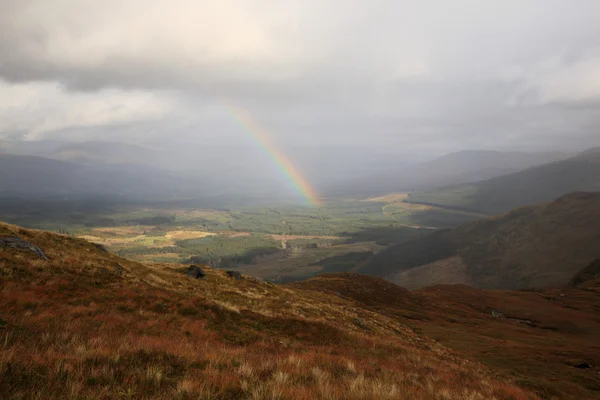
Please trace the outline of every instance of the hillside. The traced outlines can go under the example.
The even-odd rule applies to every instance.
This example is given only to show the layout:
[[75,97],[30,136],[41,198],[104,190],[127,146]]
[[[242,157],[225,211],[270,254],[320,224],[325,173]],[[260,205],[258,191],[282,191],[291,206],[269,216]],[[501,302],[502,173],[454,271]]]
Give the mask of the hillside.
[[597,243],[600,236],[600,193],[572,193],[549,203],[520,208],[503,215],[469,223],[452,230],[443,230],[390,248],[376,255],[368,265],[362,268],[361,272],[383,277],[411,289],[438,283],[461,283],[483,288],[508,289],[527,288],[550,285],[564,285],[578,272],[596,258],[600,258],[600,247]]
[[600,191],[600,148],[594,148],[568,159],[543,165],[482,181],[458,186],[447,186],[425,191],[411,193],[407,201],[413,203],[428,204],[492,214],[503,213],[517,207],[551,200],[568,193],[576,191]]
[[134,165],[143,165],[150,166],[159,156],[159,154],[149,149],[140,146],[122,143],[105,142],[95,141],[90,141],[79,143],[69,143],[57,148],[49,157],[64,161],[68,161],[86,165],[107,164],[125,165],[129,164]]
[[[461,287],[439,287],[412,293],[381,279],[351,274],[326,275],[300,284],[278,286],[247,277],[231,278],[225,272],[204,267],[205,277],[196,280],[182,273],[185,267],[177,264],[140,264],[114,256],[83,240],[0,224],[0,237],[17,237],[38,246],[50,260],[46,261],[24,249],[0,248],[0,375],[0,397],[8,399],[24,398],[265,399],[483,399],[594,398],[600,389],[596,339],[600,331],[597,308],[598,289],[589,283],[585,290],[575,288],[534,292],[487,292]],[[591,368],[578,368],[583,363]]]
[[390,165],[385,170],[365,175],[356,175],[345,185],[332,182],[331,187],[323,190],[336,194],[347,194],[368,195],[402,191],[412,191],[459,184],[487,179],[526,169],[535,166],[564,159],[568,156],[562,153],[548,152],[533,153],[523,152],[511,152],[475,150],[452,153],[431,160],[410,165]]
[[0,196],[21,196],[27,198],[45,196],[87,196],[91,195],[112,196],[128,196],[137,198],[166,197],[195,191],[194,186],[187,181],[164,172],[145,167],[127,166],[119,167],[115,166],[95,167],[69,162],[35,156],[7,154],[0,154]]

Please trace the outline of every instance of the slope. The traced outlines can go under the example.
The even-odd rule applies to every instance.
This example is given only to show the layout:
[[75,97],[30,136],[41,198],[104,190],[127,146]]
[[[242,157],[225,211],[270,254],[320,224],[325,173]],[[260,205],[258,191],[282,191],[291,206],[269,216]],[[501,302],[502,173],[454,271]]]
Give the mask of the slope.
[[483,288],[512,289],[551,285],[564,285],[579,271],[600,256],[600,248],[597,243],[600,236],[600,226],[597,222],[600,217],[600,193],[574,193],[562,197],[550,203],[516,209],[506,214],[466,224],[452,230],[437,231],[425,237],[400,244],[378,254],[360,272],[387,278],[401,285],[412,289],[438,283],[463,283]]
[[472,150],[452,153],[428,161],[406,166],[398,164],[395,168],[390,165],[383,171],[362,176],[357,174],[347,184],[332,183],[330,188],[326,188],[327,193],[340,194],[370,195],[401,191],[419,190],[482,180],[526,169],[538,165],[564,159],[567,155],[560,153],[537,153]]
[[482,181],[458,186],[450,186],[419,192],[411,193],[407,201],[414,203],[428,204],[492,214],[506,212],[517,207],[551,200],[567,193],[575,191],[600,191],[600,148],[594,148],[566,160],[551,163]]
[[293,284],[293,287],[335,294],[378,313],[403,321],[421,336],[430,337],[473,360],[478,360],[500,375],[513,377],[522,385],[533,389],[544,399],[570,398],[575,399],[587,399],[600,398],[600,376],[597,372],[600,361],[600,346],[597,339],[600,332],[600,280],[590,281],[584,290],[572,288],[552,288],[529,291],[498,291],[480,290],[459,285],[441,285],[410,292],[382,279],[352,274],[322,275],[309,281]]
[[141,146],[121,143],[93,141],[78,143],[68,143],[58,148],[51,154],[51,158],[87,165],[105,164],[126,165],[140,165],[151,166],[159,156],[156,152]]
[[204,279],[193,279],[183,274],[181,265],[161,264],[143,265],[114,256],[81,239],[0,224],[0,237],[14,236],[40,247],[50,260],[44,261],[25,249],[0,247],[0,397],[4,399],[127,398],[162,399],[445,399],[538,399],[537,395],[512,383],[512,377],[497,374],[426,337],[414,333],[403,319],[381,313],[357,302],[331,293],[274,285],[250,278],[232,279],[222,271],[205,268]]
[[145,199],[160,197],[167,197],[183,193],[194,192],[193,187],[189,182],[157,170],[132,166],[91,167],[69,162],[35,156],[4,154],[0,154],[0,196],[21,196],[26,197],[49,196],[87,196],[91,195],[114,196],[118,195]]

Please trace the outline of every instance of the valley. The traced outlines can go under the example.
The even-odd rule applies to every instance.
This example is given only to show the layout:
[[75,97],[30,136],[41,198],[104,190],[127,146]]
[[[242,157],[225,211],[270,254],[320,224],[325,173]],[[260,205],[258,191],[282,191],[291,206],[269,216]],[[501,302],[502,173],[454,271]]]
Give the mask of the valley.
[[268,207],[238,207],[210,209],[196,208],[174,208],[168,204],[156,206],[133,205],[117,207],[113,205],[96,209],[70,211],[38,208],[32,213],[33,206],[0,215],[0,219],[29,227],[48,229],[103,245],[112,253],[135,260],[144,261],[186,263],[193,262],[231,269],[276,282],[284,282],[305,279],[322,272],[343,272],[355,269],[354,259],[366,260],[388,246],[428,233],[433,229],[452,227],[477,218],[478,214],[444,209],[440,207],[421,206],[403,202],[407,194],[395,194],[383,198],[335,200],[328,200],[318,208],[295,205],[278,204]]
[[546,1],[256,1],[157,0],[147,1],[0,0],[0,400],[600,400],[600,0]]

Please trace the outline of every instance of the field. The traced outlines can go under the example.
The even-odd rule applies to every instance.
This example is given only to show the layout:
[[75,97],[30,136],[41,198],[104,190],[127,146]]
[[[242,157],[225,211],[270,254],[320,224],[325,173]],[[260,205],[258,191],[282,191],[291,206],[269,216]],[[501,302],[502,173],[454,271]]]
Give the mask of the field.
[[109,206],[100,204],[47,205],[26,206],[18,212],[4,211],[0,219],[28,227],[45,229],[78,237],[102,245],[112,253],[134,260],[148,262],[196,263],[237,270],[250,275],[277,282],[286,282],[305,279],[322,272],[341,272],[354,270],[357,262],[363,262],[389,245],[404,241],[437,228],[447,228],[477,218],[478,214],[457,211],[405,202],[407,194],[400,193],[366,200],[327,200],[320,208],[285,204],[259,207],[246,207],[211,209],[178,206],[174,204]]

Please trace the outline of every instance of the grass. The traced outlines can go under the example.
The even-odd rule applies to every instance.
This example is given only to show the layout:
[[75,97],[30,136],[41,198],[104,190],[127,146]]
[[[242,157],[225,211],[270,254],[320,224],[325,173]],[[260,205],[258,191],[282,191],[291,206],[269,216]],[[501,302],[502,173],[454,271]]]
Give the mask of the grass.
[[0,250],[0,312],[3,323],[0,328],[0,396],[4,399],[74,399],[91,398],[196,399],[507,399],[538,399],[534,393],[515,384],[511,379],[496,376],[480,364],[466,359],[429,338],[415,334],[402,319],[381,313],[350,298],[293,286],[279,286],[246,277],[238,281],[229,278],[221,271],[204,267],[208,276],[202,280],[187,278],[177,264],[140,264],[103,252],[83,240],[0,224],[0,235],[17,235],[42,247],[52,261],[44,262],[18,250]]
[[[485,291],[458,285],[435,286],[412,292],[400,288],[386,281],[359,275],[338,274],[318,277],[312,280],[293,284],[294,288],[310,289],[320,292],[335,293],[344,298],[353,300],[371,310],[400,320],[421,336],[432,338],[462,354],[465,358],[482,362],[498,376],[509,376],[522,386],[537,392],[543,399],[590,399],[600,397],[600,377],[598,371],[600,348],[597,339],[600,334],[600,310],[597,306],[600,295],[600,279],[583,290],[568,288],[550,288],[533,291]],[[590,363],[596,369],[580,370],[573,366],[583,361]],[[498,312],[501,317],[492,315],[492,311]]]

